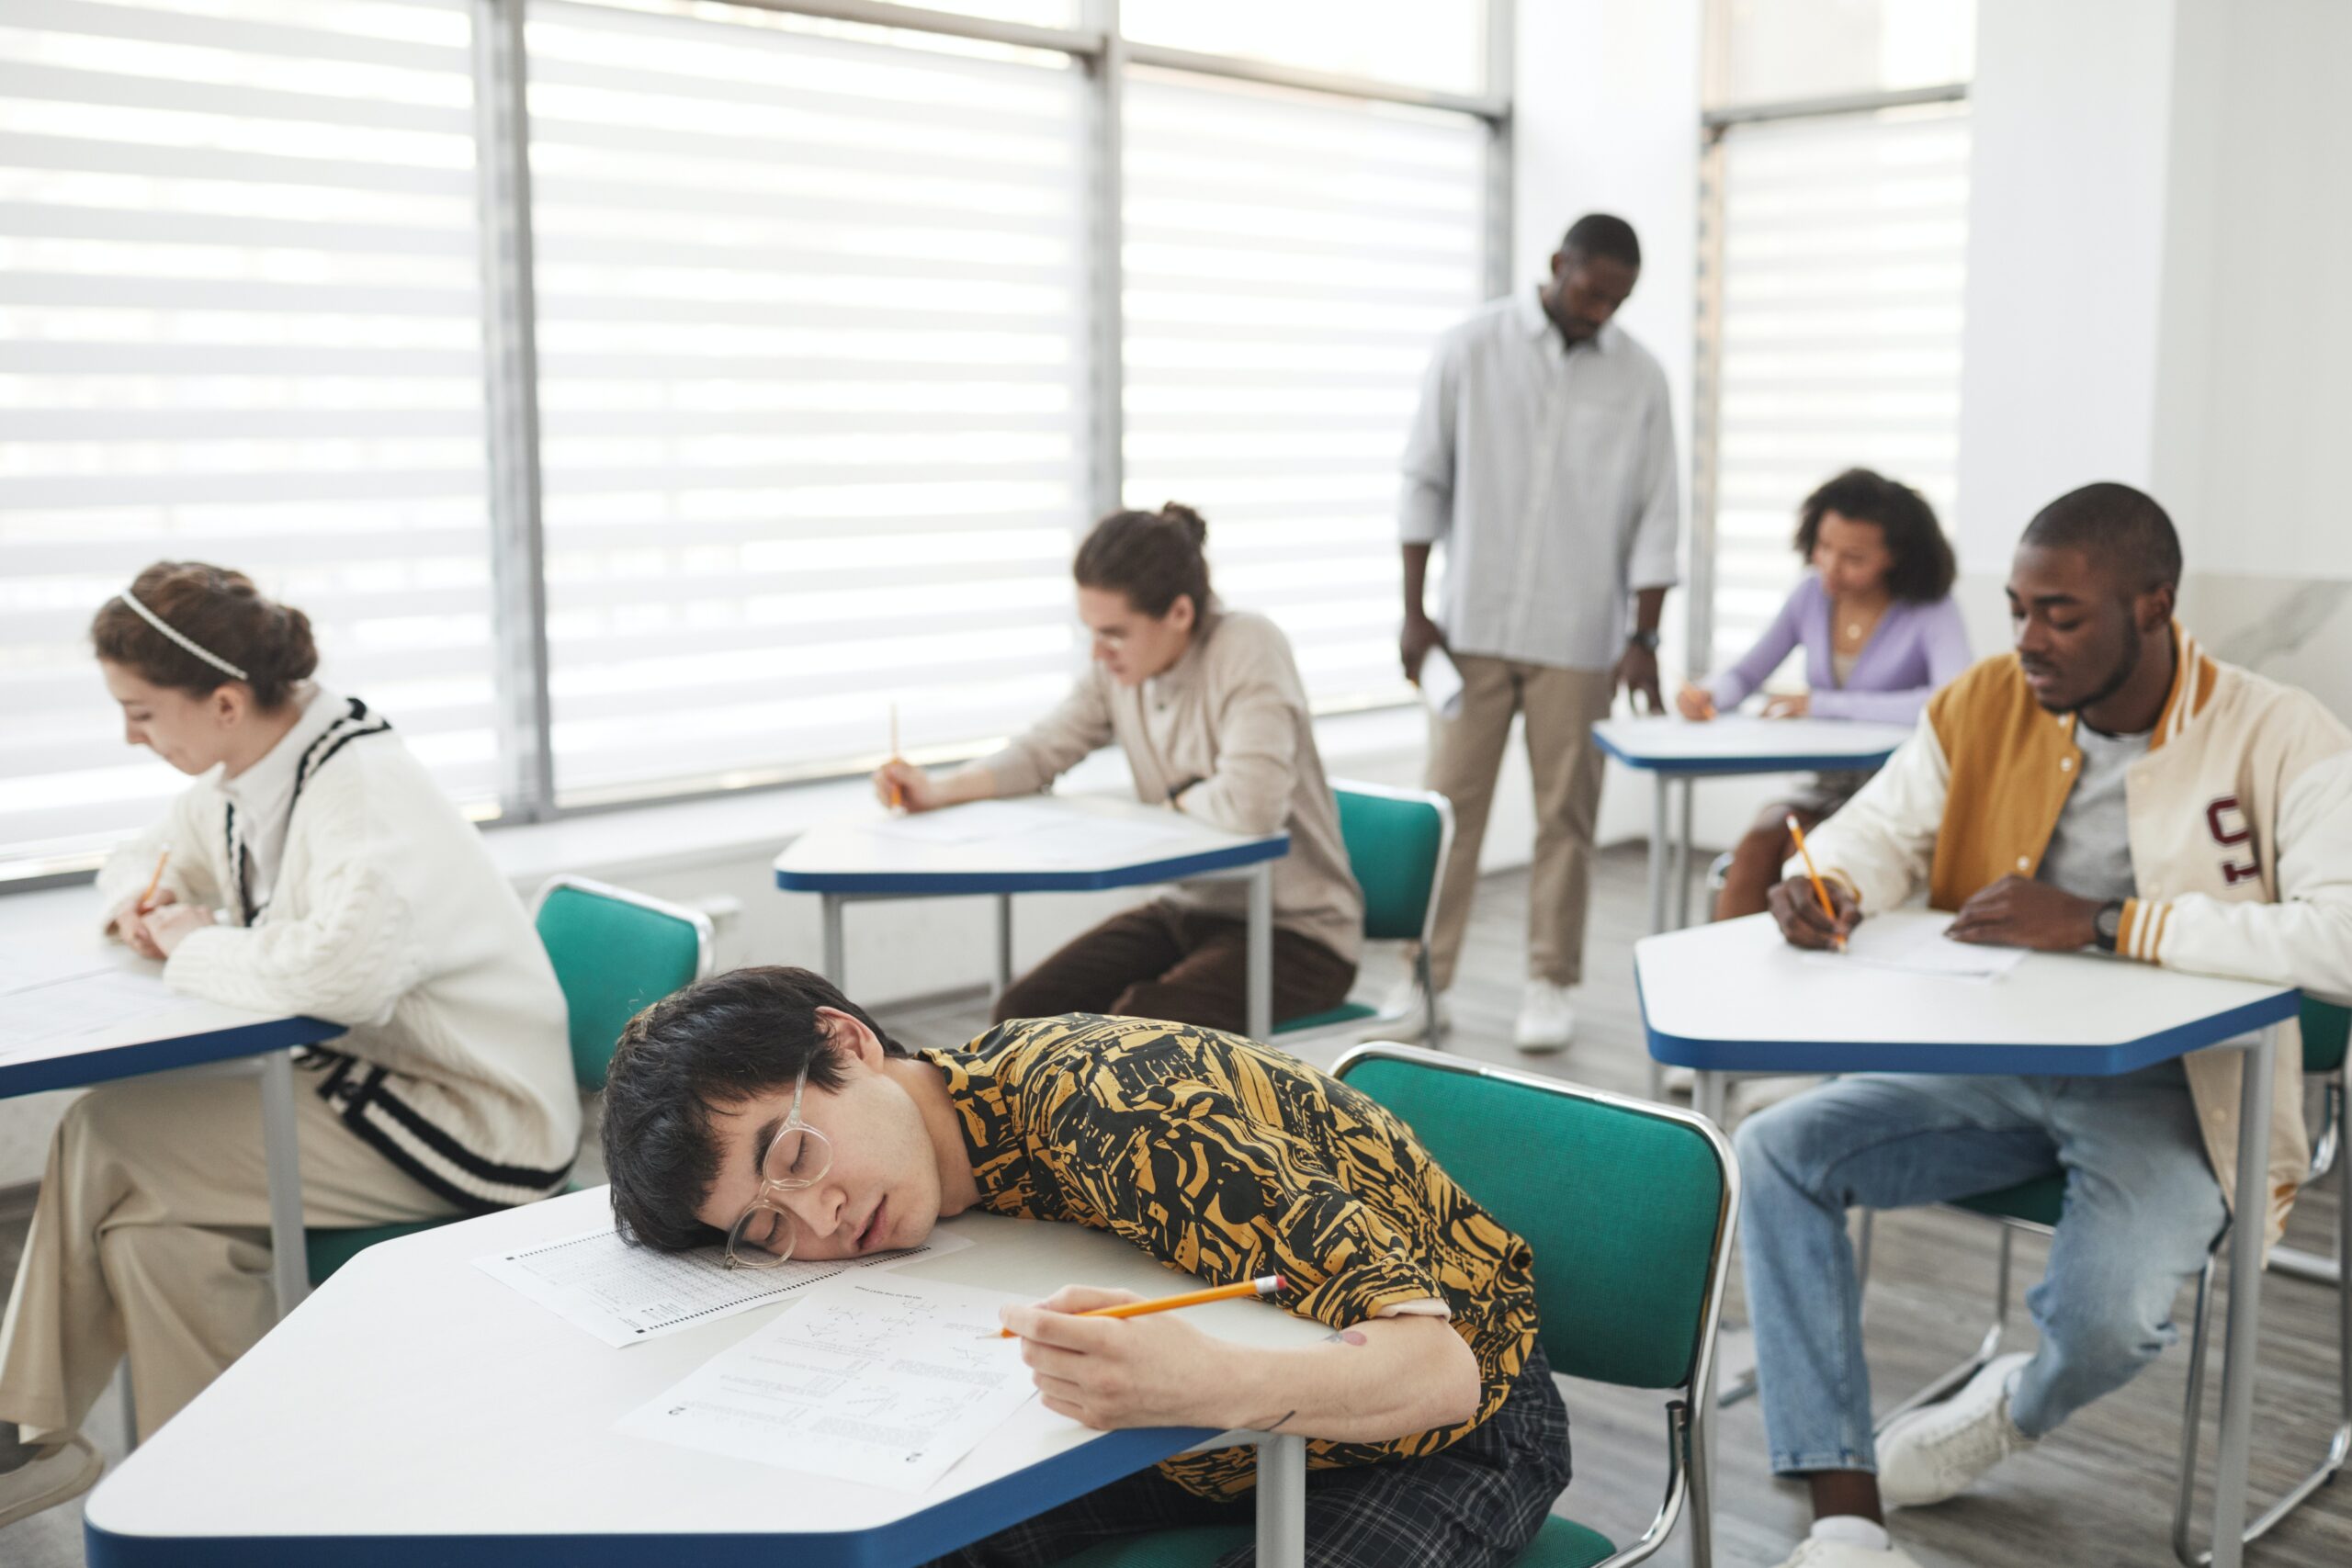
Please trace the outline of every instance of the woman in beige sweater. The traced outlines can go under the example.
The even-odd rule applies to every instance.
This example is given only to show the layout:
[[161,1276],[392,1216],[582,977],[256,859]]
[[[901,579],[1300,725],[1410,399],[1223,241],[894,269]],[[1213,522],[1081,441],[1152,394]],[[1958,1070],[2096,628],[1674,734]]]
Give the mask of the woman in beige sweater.
[[[1079,615],[1092,636],[1092,666],[1053,713],[999,753],[938,778],[896,760],[876,773],[876,793],[911,811],[1039,791],[1093,750],[1115,740],[1126,755],[1137,795],[1234,833],[1290,832],[1291,852],[1274,867],[1273,1016],[1277,1021],[1326,1010],[1343,1001],[1355,976],[1363,912],[1315,741],[1307,700],[1286,637],[1267,617],[1222,608],[1210,592],[1202,517],[1174,502],[1156,513],[1122,511],[1100,521],[1074,560]],[[1068,944],[1002,994],[997,1019],[1094,1012],[1164,1019],[1241,1032],[1246,1027],[1245,885],[1220,881],[1182,885],[1171,894],[1118,915]]]

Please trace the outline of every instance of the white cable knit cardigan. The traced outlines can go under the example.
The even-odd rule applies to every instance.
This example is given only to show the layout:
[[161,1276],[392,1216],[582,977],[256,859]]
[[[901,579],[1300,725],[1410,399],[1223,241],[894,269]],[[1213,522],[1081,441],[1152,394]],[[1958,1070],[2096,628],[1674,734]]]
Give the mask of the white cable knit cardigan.
[[346,1025],[350,1032],[315,1053],[327,1062],[314,1090],[336,1109],[345,1124],[403,1171],[463,1210],[479,1213],[559,1191],[576,1154],[580,1122],[563,997],[535,931],[479,837],[383,720],[357,702],[322,694],[316,700],[339,711],[324,728],[305,724],[288,740],[309,739],[272,897],[255,925],[242,925],[231,846],[230,800],[210,776],[184,791],[161,820],[110,857],[97,881],[105,909],[142,890],[161,849],[172,851],[164,884],[183,902],[226,909],[232,922],[190,931],[171,955],[164,977],[176,990],[230,1006],[320,1018]]

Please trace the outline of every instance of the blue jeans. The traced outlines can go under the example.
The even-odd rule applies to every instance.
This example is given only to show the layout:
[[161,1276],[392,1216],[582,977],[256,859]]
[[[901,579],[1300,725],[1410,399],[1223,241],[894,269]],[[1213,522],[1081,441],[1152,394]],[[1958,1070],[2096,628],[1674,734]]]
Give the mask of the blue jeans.
[[1845,1221],[1849,1207],[1899,1208],[1967,1197],[2064,1170],[2065,1200],[2043,1280],[2026,1294],[2041,1339],[2013,1393],[2011,1417],[2030,1437],[2047,1434],[2075,1410],[2128,1382],[2177,1337],[2170,1311],[2180,1282],[2198,1269],[2226,1221],[2225,1205],[2203,1149],[2183,1072],[2176,1061],[2119,1077],[1973,1077],[1893,1074],[1845,1077],[1747,1120],[1735,1137],[1743,1178],[1742,1255],[1772,1469],[1778,1473],[1876,1470],[1869,1376],[1862,1351],[1860,1290]]

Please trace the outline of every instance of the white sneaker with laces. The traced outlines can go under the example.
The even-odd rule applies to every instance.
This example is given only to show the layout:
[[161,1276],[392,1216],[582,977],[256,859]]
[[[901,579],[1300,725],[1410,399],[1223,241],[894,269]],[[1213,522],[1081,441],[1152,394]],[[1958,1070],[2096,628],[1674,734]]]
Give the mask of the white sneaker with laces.
[[1949,1400],[1911,1412],[1894,1420],[1877,1438],[1878,1484],[1883,1502],[1889,1507],[1929,1506],[1959,1495],[2002,1460],[2037,1446],[2035,1440],[2019,1430],[2010,1416],[2010,1386],[2030,1355],[2021,1351],[1993,1359]]
[[[1391,1036],[1407,1041],[1426,1039],[1430,1032],[1428,1009],[1418,981],[1409,974],[1395,985],[1380,1003],[1381,1014],[1395,1021],[1383,1026],[1384,1037]],[[1437,992],[1437,1015],[1440,1027],[1450,1027],[1453,1022],[1448,992]]]
[[1514,1032],[1514,1043],[1520,1049],[1534,1052],[1551,1052],[1565,1048],[1573,1039],[1575,1018],[1568,987],[1532,978],[1526,985]]
[[1892,1543],[1882,1549],[1845,1541],[1809,1537],[1799,1543],[1795,1550],[1778,1568],[1919,1568],[1915,1559]]
[[43,1448],[28,1462],[0,1475],[0,1528],[74,1499],[93,1486],[103,1468],[103,1460],[85,1438],[77,1435]]

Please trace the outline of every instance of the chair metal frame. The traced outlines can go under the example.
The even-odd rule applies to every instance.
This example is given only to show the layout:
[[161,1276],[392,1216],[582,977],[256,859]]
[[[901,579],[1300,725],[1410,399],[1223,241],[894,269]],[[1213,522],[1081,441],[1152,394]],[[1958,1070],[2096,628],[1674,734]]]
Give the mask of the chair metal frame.
[[[1454,814],[1449,798],[1436,792],[1334,779],[1329,782],[1335,797],[1343,792],[1432,806],[1440,817],[1440,834],[1435,870],[1418,942],[1414,969],[1426,1021],[1426,1041],[1432,1048],[1442,1048],[1443,1030],[1432,980],[1430,950],[1446,867],[1452,853],[1455,832]],[[1305,1030],[1285,1032],[1277,1027],[1270,1043],[1283,1045],[1320,1043],[1348,1037],[1360,1037],[1402,1022],[1402,1015],[1377,1012],[1371,1016]]]
[[[2352,1453],[2352,1291],[2345,1283],[2346,1265],[2352,1260],[2352,1161],[2345,1146],[2348,1064],[2321,1077],[2324,1086],[2323,1122],[2302,1185],[2314,1187],[2332,1173],[2337,1178],[2336,1256],[2333,1261],[2283,1247],[2273,1249],[2269,1266],[2277,1271],[2336,1289],[2338,1407],[2336,1422],[2321,1461],[2245,1529],[2242,1539],[2247,1545],[2263,1536],[2344,1469]],[[2206,1363],[2217,1266],[2230,1233],[2226,1225],[2211,1246],[2198,1275],[2184,1402],[2184,1427],[2177,1477],[2171,1540],[2175,1556],[2184,1568],[2209,1568],[2213,1552],[2194,1547],[2191,1535]],[[1894,1418],[1950,1395],[1997,1356],[2007,1327],[2014,1238],[2020,1233],[2050,1237],[2052,1227],[2030,1221],[1938,1205],[1996,1225],[1999,1233],[1993,1321],[1974,1352],[1890,1409],[1873,1424],[1882,1432]],[[1864,1210],[1857,1247],[1857,1278],[1866,1292],[1870,1264],[1872,1212]]]
[[1690,1515],[1691,1568],[1711,1568],[1713,1544],[1711,1437],[1714,1421],[1705,1392],[1711,1388],[1727,1266],[1740,1207],[1741,1175],[1730,1142],[1712,1122],[1693,1112],[1636,1097],[1606,1092],[1560,1079],[1403,1043],[1369,1041],[1342,1055],[1331,1071],[1343,1082],[1353,1065],[1365,1059],[1390,1059],[1509,1083],[1675,1124],[1701,1135],[1713,1154],[1722,1179],[1723,1200],[1708,1262],[1702,1305],[1690,1363],[1691,1377],[1665,1401],[1668,1471],[1662,1504],[1643,1535],[1594,1568],[1629,1568],[1655,1554],[1671,1536],[1687,1505]]

